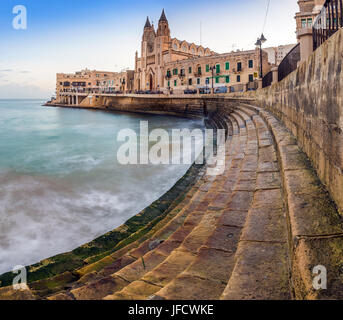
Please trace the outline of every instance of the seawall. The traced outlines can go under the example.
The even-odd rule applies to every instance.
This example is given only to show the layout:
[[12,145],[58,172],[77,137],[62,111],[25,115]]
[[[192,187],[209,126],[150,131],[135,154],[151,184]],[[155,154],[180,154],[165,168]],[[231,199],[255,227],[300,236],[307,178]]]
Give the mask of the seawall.
[[297,70],[282,81],[251,95],[256,101],[258,105],[269,110],[278,117],[295,136],[299,145],[311,160],[316,171],[321,181],[328,189],[339,208],[343,214],[343,71],[342,67],[343,57],[343,29],[341,29],[311,55],[309,59],[300,65]]

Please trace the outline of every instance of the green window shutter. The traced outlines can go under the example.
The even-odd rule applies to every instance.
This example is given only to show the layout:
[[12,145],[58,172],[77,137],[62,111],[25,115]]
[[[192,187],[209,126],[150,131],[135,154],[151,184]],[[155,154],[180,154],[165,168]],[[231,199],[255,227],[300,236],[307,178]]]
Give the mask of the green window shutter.
[[206,72],[209,72],[210,70],[209,65],[206,65]]
[[226,83],[230,83],[230,76],[226,76]]
[[230,63],[228,62],[226,62],[225,67],[226,70],[230,70]]
[[174,85],[176,88],[177,84],[177,80],[174,80]]
[[170,87],[170,81],[168,81],[168,87]]
[[217,77],[216,77],[215,81],[217,82],[215,83],[219,83],[219,79],[221,78]]
[[216,65],[216,73],[220,73],[220,65],[218,65],[220,64]]

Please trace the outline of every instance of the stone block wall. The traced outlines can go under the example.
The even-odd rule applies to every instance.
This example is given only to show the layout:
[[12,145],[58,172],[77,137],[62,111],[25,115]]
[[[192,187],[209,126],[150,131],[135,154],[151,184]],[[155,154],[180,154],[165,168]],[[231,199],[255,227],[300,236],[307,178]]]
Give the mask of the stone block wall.
[[325,184],[341,213],[343,213],[343,72],[342,68],[343,56],[343,29],[341,29],[317,50],[291,74],[282,81],[262,90],[256,92],[257,103],[271,111],[289,128],[297,139],[299,144],[311,160],[321,181]]

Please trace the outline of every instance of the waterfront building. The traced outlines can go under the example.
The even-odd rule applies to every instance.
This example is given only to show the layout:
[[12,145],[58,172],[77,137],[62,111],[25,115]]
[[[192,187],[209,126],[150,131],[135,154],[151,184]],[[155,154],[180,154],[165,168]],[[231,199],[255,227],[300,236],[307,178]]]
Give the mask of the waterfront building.
[[[174,91],[181,91],[187,89],[197,89],[201,87],[211,87],[213,82],[214,87],[222,86],[231,87],[238,85],[242,88],[247,84],[252,83],[258,79],[260,67],[260,53],[259,49],[219,54],[207,48],[171,37],[169,23],[163,10],[162,14],[159,20],[157,32],[147,17],[144,29],[141,46],[141,57],[138,57],[138,52],[136,52],[135,63],[135,90],[167,91],[171,89]],[[270,65],[268,62],[268,55],[264,50],[262,54],[263,66],[263,74],[267,73],[270,69]]]
[[129,92],[133,90],[134,71],[130,70],[119,72],[102,71],[85,69],[77,72],[68,74],[64,73],[58,73],[56,81],[56,95],[57,101],[60,101],[60,94],[68,92],[90,93],[103,91],[108,92],[113,92],[117,91],[124,92]]

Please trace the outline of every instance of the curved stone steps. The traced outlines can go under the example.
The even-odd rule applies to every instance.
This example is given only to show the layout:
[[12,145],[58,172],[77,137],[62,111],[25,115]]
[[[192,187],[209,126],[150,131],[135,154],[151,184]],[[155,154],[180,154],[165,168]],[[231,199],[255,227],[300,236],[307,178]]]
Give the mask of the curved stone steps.
[[[206,241],[201,246],[201,240],[193,251],[193,255],[189,255],[185,254],[189,247],[184,250],[177,249],[173,253],[167,260],[140,280],[130,284],[117,294],[107,297],[107,299],[146,299],[149,295],[154,293],[154,299],[189,299],[190,293],[183,290],[176,289],[181,285],[189,287],[189,282],[201,281],[198,291],[192,285],[193,295],[209,299],[215,298],[213,287],[224,288],[226,278],[225,273],[229,268],[222,267],[221,272],[216,273],[221,280],[208,279],[188,273],[193,271],[196,273],[205,273],[209,277],[210,266],[205,264],[216,260],[208,260],[209,256],[220,256],[228,257],[232,253],[219,248],[224,248],[224,243],[227,238],[223,235],[227,232],[230,227],[224,225],[218,229],[218,220],[223,217],[223,211],[229,203],[233,188],[231,188],[228,193],[217,193],[218,197],[213,198],[213,202],[208,205],[207,209],[215,210],[220,212],[214,212],[208,211],[204,217],[215,217],[215,223],[209,223],[208,219],[204,219],[204,224],[192,233],[187,240],[193,243],[198,241],[194,241],[200,234]],[[233,146],[229,153],[232,158],[227,161],[232,164],[232,160],[236,160],[235,157],[242,162],[240,155],[245,145],[241,143],[238,135],[237,144],[234,144],[235,139],[232,139]],[[227,172],[229,174],[238,167],[237,164],[233,164]],[[216,190],[210,190],[214,195],[218,189],[215,184]],[[181,273],[189,264],[191,265],[187,270]],[[230,233],[229,242],[233,237],[233,233]],[[227,259],[222,259],[222,263],[230,261]],[[240,123],[243,132],[244,124]],[[184,296],[180,297],[180,292],[183,292]],[[232,183],[234,185],[237,179],[234,179]],[[223,242],[220,247],[219,240]],[[221,185],[221,181],[216,184]],[[172,281],[177,275],[179,276]]]
[[[104,299],[146,299],[151,295],[157,292],[157,296],[159,291],[170,282],[188,266],[197,256],[200,247],[208,238],[215,229],[217,219],[220,215],[221,206],[225,206],[228,201],[229,193],[218,193],[218,189],[220,182],[215,179],[209,191],[210,197],[203,202],[196,210],[202,212],[203,217],[200,223],[185,239],[182,245],[173,251],[166,260],[161,263],[153,270],[145,275],[137,281],[132,282],[121,291],[107,297]],[[240,154],[242,145],[234,142],[239,137],[235,136],[232,139],[230,149],[233,155]]]
[[[181,212],[175,217],[164,227],[156,232],[153,237],[145,241],[137,248],[133,248],[123,256],[119,256],[118,253],[113,254],[119,258],[116,262],[93,274],[87,274],[81,278],[79,282],[68,292],[73,298],[80,299],[99,299],[108,294],[119,290],[128,283],[134,281],[135,277],[139,277],[150,270],[157,263],[164,260],[169,253],[168,250],[174,249],[192,228],[191,228],[200,216],[195,210],[206,199],[206,195],[209,191],[209,187],[213,181],[207,177],[203,177],[199,181],[196,187],[192,188],[197,190],[193,197],[187,194],[188,204],[186,207],[184,202],[179,205]],[[152,250],[149,247],[152,242],[162,240],[164,242]],[[223,124],[219,121],[212,123],[217,127],[221,128]],[[61,294],[50,297],[52,299],[61,297]],[[227,144],[231,143],[231,139],[227,139]],[[158,253],[157,249],[162,251]],[[184,220],[184,224],[180,223]]]
[[236,112],[247,121],[252,119],[257,129],[258,141],[258,160],[256,166],[246,166],[247,173],[257,173],[253,200],[242,233],[235,258],[235,267],[225,290],[220,299],[238,300],[247,299],[290,299],[288,242],[287,233],[287,224],[285,210],[282,198],[280,172],[276,170],[271,172],[265,171],[265,163],[276,159],[276,153],[268,129],[261,118],[256,113],[255,115],[238,108]]
[[[343,223],[336,206],[325,188],[321,183],[306,155],[302,152],[292,134],[269,112],[261,108],[245,104],[244,109],[254,110],[263,118],[275,140],[282,170],[282,180],[285,200],[287,204],[292,258],[292,280],[296,299],[343,299],[343,294],[342,268],[343,264]],[[315,266],[322,266],[326,268],[327,274],[327,290],[316,290],[313,286],[314,270]]]
[[[95,263],[76,271],[83,275],[78,282],[47,298],[51,300],[92,299],[205,299],[312,299],[343,298],[342,271],[343,267],[343,224],[336,208],[325,189],[320,183],[307,158],[301,151],[292,135],[274,116],[264,109],[249,104],[240,104],[232,110],[221,108],[209,123],[216,128],[224,129],[229,137],[226,141],[226,169],[222,176],[202,176],[177,206],[144,237]],[[328,271],[328,290],[315,291],[312,285],[312,268],[318,265],[326,266]],[[28,292],[17,297],[35,298]],[[6,289],[1,289],[4,297],[9,294]]]
[[[135,278],[153,267],[157,263],[165,259],[168,255],[168,251],[180,245],[182,237],[185,237],[195,226],[200,218],[195,212],[196,208],[207,195],[207,191],[198,190],[190,200],[189,205],[181,211],[179,215],[176,217],[161,230],[157,231],[155,238],[160,240],[164,240],[163,244],[158,243],[149,249],[150,240],[146,241],[139,247],[131,251],[122,258],[118,258],[122,261],[128,261],[127,265],[122,264],[118,267],[116,266],[107,268],[106,272],[100,272],[96,280],[92,281],[85,279],[82,286],[72,289],[70,292],[75,299],[100,299],[113,292],[122,288]],[[156,253],[156,245],[162,252]],[[118,277],[113,275],[118,273]]]
[[[230,194],[225,194],[227,201],[224,207],[220,208],[220,213],[212,232],[205,242],[199,249],[195,258],[186,270],[179,274],[175,279],[162,289],[156,293],[155,298],[160,299],[192,299],[197,300],[201,299],[208,300],[218,299],[223,291],[229,278],[234,265],[234,256],[247,212],[251,198],[251,192],[245,190],[245,185],[247,181],[235,176],[232,182],[232,189]],[[239,160],[238,164],[233,162],[233,169],[237,168],[242,169],[245,160],[241,156],[247,149],[249,138],[253,141],[254,137],[250,126],[248,137],[250,137],[242,144],[242,136],[246,136],[246,130],[244,121],[236,114],[231,114],[233,120],[239,124],[240,128],[241,136],[239,136],[240,144],[240,148],[235,155],[231,155],[232,160]],[[230,179],[230,170],[225,178]]]
[[[131,244],[107,256],[101,260],[80,270],[75,270],[76,274],[80,272],[81,278],[75,283],[71,285],[69,291],[102,279],[109,276],[119,270],[140,258],[144,254],[148,252],[162,241],[166,239],[182,225],[187,217],[194,209],[195,200],[201,193],[199,188],[204,185],[205,177],[202,177],[192,188],[187,194],[184,200],[177,206],[158,224],[146,235],[142,238]],[[193,200],[192,205],[189,205],[192,198]],[[35,287],[35,283],[29,285]],[[51,298],[56,298],[54,294]],[[62,295],[58,294],[58,298]]]

